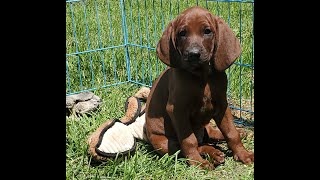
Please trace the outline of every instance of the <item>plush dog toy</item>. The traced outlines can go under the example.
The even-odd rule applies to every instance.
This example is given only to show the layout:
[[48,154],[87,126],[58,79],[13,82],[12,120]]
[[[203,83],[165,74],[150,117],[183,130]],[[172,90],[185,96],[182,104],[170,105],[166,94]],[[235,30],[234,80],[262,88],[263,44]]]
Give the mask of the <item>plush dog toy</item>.
[[109,120],[100,125],[98,129],[89,136],[88,140],[89,148],[89,152],[92,156],[94,160],[99,161],[104,161],[109,158],[113,158],[119,155],[133,155],[135,151],[136,147],[136,139],[142,140],[148,142],[145,132],[145,127],[144,129],[145,121],[145,103],[142,107],[141,102],[145,102],[147,98],[151,88],[142,87],[134,96],[127,98],[125,105],[125,116],[120,119],[115,119]]

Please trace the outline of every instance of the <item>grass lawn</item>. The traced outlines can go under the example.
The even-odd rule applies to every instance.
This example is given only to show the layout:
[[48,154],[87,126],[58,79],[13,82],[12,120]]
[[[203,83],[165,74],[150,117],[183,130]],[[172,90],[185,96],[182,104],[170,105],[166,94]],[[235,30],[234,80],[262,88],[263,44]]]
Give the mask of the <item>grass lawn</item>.
[[[165,67],[155,55],[155,47],[167,22],[188,6],[195,5],[198,1],[158,0],[126,0],[123,9],[119,0],[86,0],[66,4],[66,94],[71,94],[83,90],[90,89],[104,101],[101,107],[91,117],[71,118],[67,117],[66,122],[67,133],[66,138],[66,173],[67,179],[253,179],[254,173],[254,165],[247,166],[233,160],[224,142],[220,146],[227,156],[225,164],[217,167],[214,171],[207,171],[186,165],[185,159],[178,159],[174,156],[168,156],[160,157],[152,150],[151,146],[143,142],[138,142],[136,153],[132,158],[111,160],[97,166],[91,166],[86,141],[88,136],[102,123],[113,118],[121,118],[124,114],[124,104],[127,97],[133,95],[142,85],[151,86],[153,81]],[[254,112],[253,77],[253,7],[252,3],[242,3],[208,2],[199,0],[198,4],[209,9],[213,13],[225,19],[241,41],[242,49],[242,55],[227,72],[229,79],[229,87],[228,91],[230,104]],[[253,128],[247,129],[249,136],[243,139],[244,145],[250,150],[254,151],[254,145]],[[253,122],[253,114],[234,110],[234,114]],[[120,84],[115,86],[109,86],[113,84]]]
[[[198,179],[253,179],[254,173],[254,165],[246,166],[239,162],[235,162],[229,151],[226,147],[226,143],[222,143],[221,147],[223,151],[227,156],[225,159],[225,164],[217,167],[214,171],[206,171],[193,167],[187,166],[185,159],[177,159],[174,155],[161,157],[155,153],[150,145],[144,142],[138,142],[136,152],[133,157],[126,159],[111,160],[98,166],[90,166],[91,159],[87,152],[88,148],[86,142],[88,135],[94,131],[99,125],[108,120],[114,118],[119,118],[124,116],[124,103],[127,97],[133,95],[140,87],[136,85],[125,84],[99,91],[93,92],[104,100],[99,110],[90,117],[83,117],[78,119],[70,118],[66,119],[67,136],[66,163],[66,171],[67,179]],[[250,150],[254,150],[254,139],[252,129],[246,129],[248,136],[243,140],[245,147]]]

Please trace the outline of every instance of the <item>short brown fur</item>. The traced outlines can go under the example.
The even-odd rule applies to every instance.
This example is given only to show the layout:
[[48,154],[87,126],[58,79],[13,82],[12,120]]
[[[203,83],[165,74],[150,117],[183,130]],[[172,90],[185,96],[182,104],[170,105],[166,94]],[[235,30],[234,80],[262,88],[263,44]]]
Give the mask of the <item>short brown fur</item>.
[[[254,159],[253,153],[246,150],[241,141],[239,133],[233,123],[233,117],[228,106],[226,94],[227,88],[227,77],[225,71],[237,58],[241,52],[240,43],[232,31],[222,19],[213,15],[205,9],[200,7],[192,7],[183,12],[168,24],[157,46],[157,54],[160,60],[169,66],[159,77],[154,83],[146,103],[146,132],[149,141],[159,154],[163,155],[167,153],[172,154],[181,149],[182,155],[190,159],[188,164],[195,165],[200,163],[202,168],[214,169],[214,165],[210,162],[202,158],[202,154],[207,154],[213,158],[216,166],[224,161],[224,154],[213,146],[209,146],[204,139],[205,129],[208,134],[210,141],[219,140],[226,140],[228,146],[232,151],[235,159],[247,164],[253,163]],[[218,128],[214,128],[208,124],[211,119],[214,119]]]

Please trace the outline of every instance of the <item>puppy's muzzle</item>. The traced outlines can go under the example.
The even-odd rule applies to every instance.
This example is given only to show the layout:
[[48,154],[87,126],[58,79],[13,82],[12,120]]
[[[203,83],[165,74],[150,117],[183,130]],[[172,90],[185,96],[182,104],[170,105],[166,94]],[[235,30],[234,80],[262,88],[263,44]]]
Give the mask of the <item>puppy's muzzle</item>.
[[194,66],[198,66],[206,62],[206,57],[204,56],[205,52],[204,52],[203,48],[202,48],[198,46],[192,46],[188,48],[187,48],[185,52],[185,56],[184,60],[188,62],[188,63],[193,65]]
[[188,59],[186,60],[191,61],[195,61],[199,60],[201,53],[200,54],[200,49],[195,47],[191,48],[188,52]]

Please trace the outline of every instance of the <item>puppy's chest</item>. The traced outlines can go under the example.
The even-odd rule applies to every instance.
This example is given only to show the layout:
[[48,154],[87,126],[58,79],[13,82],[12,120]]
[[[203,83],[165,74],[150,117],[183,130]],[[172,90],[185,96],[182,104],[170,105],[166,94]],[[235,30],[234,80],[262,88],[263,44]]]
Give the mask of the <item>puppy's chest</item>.
[[200,113],[205,113],[207,111],[212,111],[213,109],[213,102],[212,95],[210,90],[209,85],[206,85],[204,91],[204,92],[201,99],[200,104],[201,104],[200,109]]
[[208,113],[211,114],[214,108],[214,101],[216,101],[212,98],[215,98],[212,96],[210,88],[208,84],[207,84],[204,89],[204,91],[201,95],[199,99],[199,103],[198,112],[202,115],[207,115]]
[[194,107],[192,111],[193,111],[191,115],[191,121],[192,121],[194,125],[199,124],[200,121],[202,125],[207,123],[213,118],[215,105],[215,100],[210,91],[210,90],[209,86],[206,86],[203,92],[204,93],[201,93],[197,99],[197,102]]
[[212,100],[211,96],[204,96],[202,99],[202,104],[200,108],[200,113],[205,113],[207,111],[213,110],[213,105],[211,101],[212,101]]

